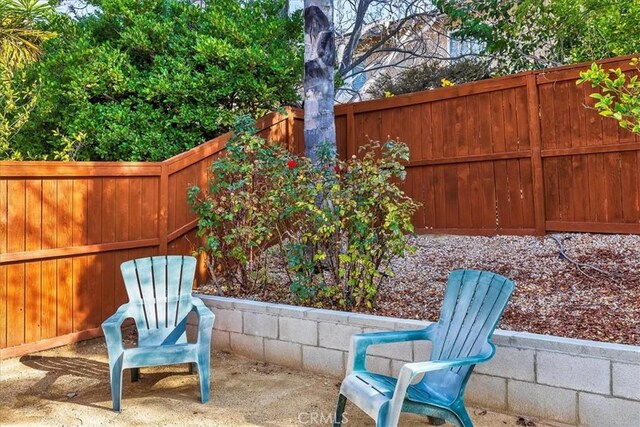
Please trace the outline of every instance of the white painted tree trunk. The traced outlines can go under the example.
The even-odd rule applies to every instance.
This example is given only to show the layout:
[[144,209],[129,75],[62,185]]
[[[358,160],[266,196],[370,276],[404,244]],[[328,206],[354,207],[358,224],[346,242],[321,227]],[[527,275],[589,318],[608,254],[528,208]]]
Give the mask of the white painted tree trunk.
[[333,22],[333,0],[304,0],[304,40],[305,44],[304,67],[304,121],[305,155],[312,159],[315,163],[317,159],[316,150],[320,144],[326,144],[334,153],[337,151],[334,112],[334,76],[335,54],[335,38]]

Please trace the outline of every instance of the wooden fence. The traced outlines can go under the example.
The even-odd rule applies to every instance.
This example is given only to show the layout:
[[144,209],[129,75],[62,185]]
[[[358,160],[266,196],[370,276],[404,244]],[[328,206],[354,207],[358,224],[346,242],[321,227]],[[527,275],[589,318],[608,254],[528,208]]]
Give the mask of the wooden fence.
[[[543,234],[548,231],[640,233],[640,140],[582,105],[590,103],[587,87],[574,85],[578,75],[589,63],[537,72],[531,72],[436,90],[336,107],[336,121],[339,154],[344,157],[356,154],[359,146],[371,139],[399,138],[409,144],[411,152],[405,191],[424,205],[413,220],[419,232],[473,234]],[[101,335],[99,324],[127,299],[118,268],[125,259],[159,254],[189,254],[197,244],[195,235],[196,219],[185,200],[188,186],[205,184],[209,164],[223,152],[229,133],[164,162],[148,163],[0,162],[0,359]],[[259,121],[260,134],[297,152],[304,150],[302,111],[290,109],[284,114],[272,114]],[[628,68],[628,57],[604,61],[608,67]],[[199,281],[207,274],[200,265]]]
[[[591,64],[580,64],[535,72],[529,72],[447,88],[336,107],[336,123],[341,155],[352,156],[367,138],[378,140],[397,138],[409,144],[411,155],[404,191],[424,205],[414,219],[415,226],[422,233],[492,234],[543,234],[548,231],[640,233],[640,139],[619,127],[614,120],[601,118],[594,110],[584,106],[593,104],[588,85],[575,85],[580,72]],[[621,68],[630,73],[629,56],[601,62],[608,68]]]
[[[128,259],[159,254],[190,254],[198,245],[195,230],[197,221],[186,200],[187,190],[191,185],[203,185],[207,178],[207,170],[214,158],[220,155],[230,134],[226,134],[198,147],[163,162],[151,163],[80,162],[0,162],[0,359],[101,335],[100,325],[127,297],[119,270],[119,264]],[[296,112],[291,109],[290,114],[271,114],[258,122],[259,133],[269,139],[289,144],[292,150],[304,149],[299,135],[290,134]],[[200,282],[207,273],[202,262],[198,273]]]

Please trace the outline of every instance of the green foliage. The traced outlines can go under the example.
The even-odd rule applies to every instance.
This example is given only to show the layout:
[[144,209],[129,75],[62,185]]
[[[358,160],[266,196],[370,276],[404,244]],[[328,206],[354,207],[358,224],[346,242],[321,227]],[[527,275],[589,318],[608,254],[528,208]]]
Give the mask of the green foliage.
[[637,53],[640,49],[640,2],[636,0],[480,0],[476,1],[436,0],[436,4],[440,10],[450,16],[455,36],[459,38],[472,38],[485,44],[487,53],[496,59],[496,66],[500,72],[508,73],[563,64],[593,60],[627,54]]
[[8,71],[3,63],[0,67],[0,159],[21,160],[21,152],[16,151],[12,145],[12,140],[15,135],[26,123],[37,101],[37,83],[34,83],[30,86],[25,85],[25,79],[23,70]]
[[381,75],[372,85],[368,93],[377,98],[380,98],[391,95],[397,95],[437,88],[442,86],[442,80],[445,79],[455,84],[457,84],[479,80],[490,77],[488,67],[486,63],[482,61],[471,59],[465,59],[444,65],[438,62],[430,62],[407,70],[394,77],[388,74]]
[[638,72],[628,78],[620,68],[606,71],[599,65],[594,63],[589,70],[580,73],[580,78],[576,84],[590,83],[592,88],[599,88],[600,92],[593,93],[589,96],[597,101],[594,106],[601,116],[613,118],[619,122],[620,127],[627,129],[640,135],[640,58],[634,58],[630,63]]
[[[298,176],[297,170],[287,167],[287,162],[291,160],[285,148],[276,144],[269,144],[263,139],[253,135],[254,131],[243,122],[236,131],[236,136],[227,143],[226,156],[212,163],[208,188],[204,191],[194,186],[189,192],[189,202],[199,218],[199,235],[205,238],[202,250],[207,253],[213,267],[211,272],[227,285],[250,289],[267,280],[265,249],[275,239],[282,241],[283,224],[299,212],[295,205],[294,193]],[[301,162],[306,160],[296,159]]]
[[0,3],[0,159],[21,159],[21,153],[14,148],[13,138],[27,122],[31,112],[37,103],[38,80],[27,82],[23,67],[37,60],[41,52],[41,44],[55,35],[53,32],[41,30],[37,26],[53,13],[53,9],[47,2],[38,0],[6,0]]
[[299,14],[292,17],[281,15],[281,2],[269,0],[244,1],[232,0],[215,0],[202,7],[180,0],[91,0],[98,10],[95,14],[74,20],[60,15],[52,26],[62,35],[47,43],[43,59],[29,71],[33,79],[40,77],[43,81],[39,103],[15,143],[25,157],[39,159],[66,158],[101,160],[159,161],[179,153],[229,130],[237,114],[251,114],[254,118],[298,99],[296,88],[301,79],[302,43],[302,22]]
[[[403,234],[414,231],[410,220],[418,206],[400,190],[394,181],[405,177],[401,161],[409,159],[407,145],[397,142],[373,143],[365,148],[361,157],[337,162],[327,147],[318,151],[318,163],[314,166],[307,158],[290,155],[282,146],[269,143],[247,132],[241,132],[228,146],[228,156],[214,162],[207,191],[194,186],[188,197],[199,218],[199,235],[204,238],[203,251],[208,254],[214,279],[219,287],[229,286],[254,291],[272,280],[284,282],[294,297],[311,304],[343,307],[372,306],[380,283],[392,273],[389,267],[391,260],[409,250]],[[280,277],[273,277],[274,265],[283,270]]]
[[402,161],[408,161],[409,155],[408,146],[396,141],[389,141],[383,144],[374,141],[360,149],[362,155],[345,161],[335,159],[329,148],[319,150],[317,167],[306,168],[298,181],[298,200],[296,206],[304,211],[291,221],[290,228],[293,232],[290,239],[285,246],[292,291],[299,299],[318,304],[325,304],[341,307],[364,306],[370,307],[374,304],[380,283],[393,274],[390,268],[391,260],[411,249],[404,238],[405,233],[413,232],[411,218],[419,206],[405,195],[395,182],[406,178]]
[[0,63],[10,69],[16,69],[36,61],[40,55],[42,43],[55,36],[55,33],[41,29],[37,25],[53,13],[53,9],[46,0],[3,0],[0,4]]

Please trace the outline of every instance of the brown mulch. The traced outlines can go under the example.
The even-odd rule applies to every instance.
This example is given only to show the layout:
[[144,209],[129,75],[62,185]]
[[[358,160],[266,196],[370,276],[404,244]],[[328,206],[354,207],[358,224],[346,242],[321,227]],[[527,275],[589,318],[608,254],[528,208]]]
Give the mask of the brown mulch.
[[[376,308],[362,311],[380,315],[433,321],[438,317],[448,272],[454,269],[471,268],[496,272],[514,280],[516,284],[516,290],[499,326],[503,329],[601,341],[640,345],[640,235],[557,234],[553,236],[539,237],[500,236],[490,237],[464,236],[417,236],[409,239],[416,248],[416,253],[393,262],[395,276],[380,288]],[[275,285],[250,295],[237,292],[227,295],[274,302],[294,303],[284,286]],[[565,256],[561,255],[555,237],[563,244]],[[587,264],[579,267],[567,259]],[[206,292],[212,288],[204,287],[199,290]]]

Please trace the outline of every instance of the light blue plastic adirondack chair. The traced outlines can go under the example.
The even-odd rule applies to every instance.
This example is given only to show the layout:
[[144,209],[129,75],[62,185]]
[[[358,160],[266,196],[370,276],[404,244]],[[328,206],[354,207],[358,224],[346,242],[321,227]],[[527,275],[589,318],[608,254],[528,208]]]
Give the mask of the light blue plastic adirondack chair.
[[[353,336],[350,349],[347,376],[341,385],[334,423],[334,427],[340,427],[346,399],[351,401],[376,421],[377,427],[396,427],[402,411],[427,415],[432,423],[441,425],[445,419],[456,426],[469,427],[473,425],[464,405],[463,394],[474,365],[489,360],[496,352],[490,338],[514,290],[513,282],[497,274],[472,270],[455,270],[449,277],[439,321],[423,329],[417,330],[357,334]],[[367,371],[365,365],[367,347],[371,345],[402,342],[428,339],[432,344],[431,361],[404,364],[397,379]],[[425,375],[418,383],[411,384],[414,379],[421,374]]]
[[[120,306],[116,313],[106,320],[102,325],[108,349],[113,410],[119,413],[121,406],[122,384],[122,373],[124,369],[131,368],[131,380],[137,382],[140,367],[189,363],[191,372],[194,363],[198,368],[202,404],[209,401],[210,360],[210,346],[214,315],[199,298],[193,297],[191,293],[195,275],[196,259],[192,257],[180,256],[159,256],[128,261],[121,264],[121,270],[130,302]],[[138,334],[138,347],[124,349],[122,338],[121,325],[126,318],[134,318]],[[194,310],[199,319],[196,343],[187,342],[186,331],[187,315]]]

